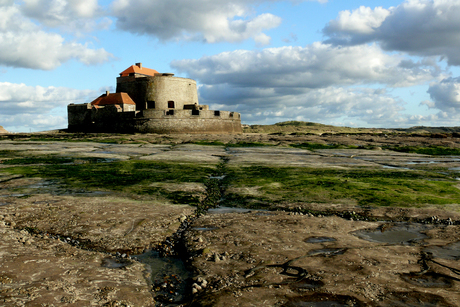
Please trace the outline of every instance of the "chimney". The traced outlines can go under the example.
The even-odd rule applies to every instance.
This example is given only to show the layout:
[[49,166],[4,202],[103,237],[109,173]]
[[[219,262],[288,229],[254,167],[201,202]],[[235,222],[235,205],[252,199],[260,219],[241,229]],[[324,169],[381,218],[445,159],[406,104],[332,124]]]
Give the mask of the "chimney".
[[109,91],[106,91],[106,96],[109,96]]
[[142,69],[142,63],[138,62],[140,63],[136,63],[135,65]]

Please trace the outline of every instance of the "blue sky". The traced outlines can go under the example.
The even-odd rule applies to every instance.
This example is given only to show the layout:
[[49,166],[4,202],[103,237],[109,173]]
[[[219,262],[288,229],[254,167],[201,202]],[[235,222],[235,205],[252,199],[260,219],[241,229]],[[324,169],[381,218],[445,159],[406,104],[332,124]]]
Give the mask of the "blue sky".
[[460,0],[409,0],[405,1],[339,0],[167,0],[0,0],[0,125],[10,132],[40,131],[67,127],[66,106],[71,103],[90,102],[106,90],[115,91],[117,74],[137,62],[160,72],[171,72],[178,76],[196,79],[199,89],[200,104],[208,104],[211,108],[241,112],[243,124],[269,124],[289,120],[299,120],[346,126],[361,127],[457,126],[460,115]]

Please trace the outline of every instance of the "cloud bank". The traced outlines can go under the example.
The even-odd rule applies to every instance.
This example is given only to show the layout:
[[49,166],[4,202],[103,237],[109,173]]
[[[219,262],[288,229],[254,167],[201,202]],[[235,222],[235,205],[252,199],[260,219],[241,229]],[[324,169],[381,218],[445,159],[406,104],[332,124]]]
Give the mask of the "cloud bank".
[[19,7],[10,1],[3,1],[0,5],[0,65],[12,67],[16,67],[47,70],[51,70],[72,59],[79,61],[87,65],[94,65],[108,61],[113,56],[102,48],[98,49],[89,48],[88,44],[82,44],[74,42],[66,42],[63,36],[56,33],[47,32],[27,18],[22,13]]
[[29,131],[29,127],[35,130],[41,130],[63,128],[67,127],[67,117],[59,114],[53,114],[55,110],[66,107],[69,103],[82,103],[87,102],[96,97],[98,92],[90,90],[79,90],[61,87],[52,87],[30,86],[6,82],[0,82],[0,121],[5,129],[12,132],[19,131]]
[[[141,0],[115,0],[112,5],[112,13],[117,19],[116,24],[119,29],[137,34],[148,34],[156,37],[161,41],[173,40],[202,41],[207,43],[226,42],[239,42],[251,38],[259,45],[266,45],[270,43],[270,37],[266,35],[264,31],[280,26],[281,18],[272,14],[267,13],[255,15],[253,6],[269,2],[282,2],[278,0],[220,0],[216,1],[200,0],[193,1],[171,0],[166,1],[158,0],[145,1]],[[319,0],[323,3],[328,1]]]
[[327,37],[326,42],[331,44],[347,46],[378,42],[383,49],[389,51],[400,51],[417,56],[437,56],[446,57],[449,65],[460,65],[460,55],[458,51],[460,46],[460,4],[460,0],[407,0],[398,6],[387,9],[380,7],[373,9],[362,7],[352,11],[342,11],[336,19],[329,22],[323,29],[323,33]]
[[[238,50],[205,57],[195,60],[183,60],[171,62],[171,67],[200,82],[200,102],[220,109],[229,108],[243,113],[243,120],[262,123],[274,118],[278,121],[292,119],[314,121],[339,122],[350,124],[356,123],[381,126],[398,126],[414,122],[418,124],[426,118],[420,117],[409,118],[401,114],[404,109],[404,102],[390,94],[385,88],[408,87],[423,84],[445,75],[435,61],[425,60],[417,62],[400,55],[389,55],[375,45],[362,45],[341,47],[318,42],[304,47],[289,47],[269,48],[258,51]],[[370,85],[375,88],[363,88]]]

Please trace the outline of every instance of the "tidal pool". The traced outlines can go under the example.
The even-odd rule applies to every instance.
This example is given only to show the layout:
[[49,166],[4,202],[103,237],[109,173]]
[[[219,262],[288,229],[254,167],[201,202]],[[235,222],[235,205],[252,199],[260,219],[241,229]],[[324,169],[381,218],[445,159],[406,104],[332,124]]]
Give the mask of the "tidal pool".
[[359,230],[351,233],[354,235],[364,240],[380,243],[407,245],[413,244],[428,237],[422,232],[428,230],[428,227],[420,224],[398,223],[395,224],[382,224],[379,228],[373,229]]
[[134,256],[136,259],[145,264],[153,286],[153,291],[156,301],[160,303],[167,303],[170,307],[181,303],[187,298],[186,296],[190,287],[193,274],[187,269],[185,264],[181,259],[172,257],[160,257],[159,253],[155,251],[148,251],[142,254]]

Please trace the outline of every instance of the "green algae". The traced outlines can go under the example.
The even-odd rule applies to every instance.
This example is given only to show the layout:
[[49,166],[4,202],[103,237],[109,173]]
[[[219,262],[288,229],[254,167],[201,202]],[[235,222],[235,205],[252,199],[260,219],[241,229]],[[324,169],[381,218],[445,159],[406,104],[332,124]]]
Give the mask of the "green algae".
[[[437,205],[460,204],[460,190],[456,187],[458,182],[443,174],[422,171],[358,169],[348,170],[289,167],[275,167],[259,166],[237,167],[228,167],[228,175],[226,183],[228,188],[225,197],[225,205],[258,208],[268,208],[273,209],[288,203],[347,203],[368,206],[422,207],[428,205]],[[252,193],[244,192],[251,189]]]

